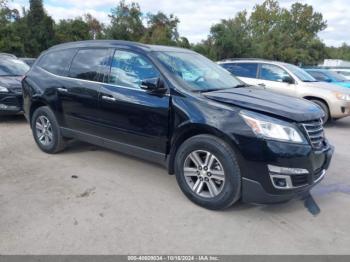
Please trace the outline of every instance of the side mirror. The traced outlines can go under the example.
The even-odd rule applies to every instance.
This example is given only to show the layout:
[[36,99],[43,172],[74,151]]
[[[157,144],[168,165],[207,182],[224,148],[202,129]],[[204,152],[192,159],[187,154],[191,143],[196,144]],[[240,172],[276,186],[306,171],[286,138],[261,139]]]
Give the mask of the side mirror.
[[326,78],[325,81],[326,82],[330,83],[333,82],[332,79],[328,78]]
[[295,82],[293,78],[289,76],[284,76],[282,79],[282,81],[283,83],[294,84]]
[[165,88],[164,83],[160,78],[150,78],[148,79],[144,79],[141,83],[140,88],[147,91],[151,93],[165,93],[167,89]]

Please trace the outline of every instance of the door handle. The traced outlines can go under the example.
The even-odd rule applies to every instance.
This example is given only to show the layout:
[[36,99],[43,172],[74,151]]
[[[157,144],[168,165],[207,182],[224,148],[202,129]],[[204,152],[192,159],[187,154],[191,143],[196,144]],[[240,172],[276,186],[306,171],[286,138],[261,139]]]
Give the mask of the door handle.
[[115,102],[117,100],[115,98],[111,96],[103,95],[102,98],[103,100]]
[[262,87],[266,87],[267,86],[263,83],[259,83],[261,84],[257,84]]
[[65,88],[58,88],[56,89],[60,92],[66,93],[69,91]]

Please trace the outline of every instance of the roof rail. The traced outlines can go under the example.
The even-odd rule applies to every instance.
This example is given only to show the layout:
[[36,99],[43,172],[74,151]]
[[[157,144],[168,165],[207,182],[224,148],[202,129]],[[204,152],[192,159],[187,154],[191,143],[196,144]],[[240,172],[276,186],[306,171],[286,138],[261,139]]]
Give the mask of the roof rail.
[[229,58],[221,60],[219,62],[234,61],[239,61],[244,60],[253,61],[257,60],[264,61],[271,61],[271,60],[259,58]]

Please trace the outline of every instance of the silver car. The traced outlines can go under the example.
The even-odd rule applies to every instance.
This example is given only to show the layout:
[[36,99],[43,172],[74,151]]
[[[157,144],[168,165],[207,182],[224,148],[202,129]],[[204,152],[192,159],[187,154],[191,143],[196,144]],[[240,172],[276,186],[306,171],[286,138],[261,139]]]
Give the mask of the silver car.
[[324,120],[325,122],[331,119],[339,119],[350,115],[350,89],[323,82],[319,82],[304,70],[294,65],[286,63],[280,62],[257,59],[238,59],[236,60],[227,60],[219,62],[219,64],[247,84],[252,85],[259,86],[272,91],[309,100],[319,105],[323,110],[325,114]]

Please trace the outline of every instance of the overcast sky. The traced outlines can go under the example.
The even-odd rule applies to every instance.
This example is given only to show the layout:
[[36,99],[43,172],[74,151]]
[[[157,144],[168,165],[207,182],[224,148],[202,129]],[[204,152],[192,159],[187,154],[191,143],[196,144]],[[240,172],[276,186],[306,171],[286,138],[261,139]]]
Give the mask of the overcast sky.
[[[222,19],[234,17],[236,13],[245,9],[250,11],[255,4],[264,2],[261,0],[137,0],[141,7],[141,9],[144,13],[162,11],[168,14],[174,13],[180,19],[179,30],[180,34],[186,37],[192,42],[198,42],[207,37],[211,25],[218,22]],[[311,0],[307,1],[301,0],[299,2],[307,3],[313,5],[316,10],[322,13],[328,24],[327,29],[319,35],[327,45],[339,46],[344,42],[350,44],[350,5],[349,0]],[[104,23],[108,23],[108,14],[111,8],[115,7],[119,1],[117,0],[44,0],[45,8],[50,15],[56,20],[67,18],[72,18],[86,13],[90,13]],[[24,0],[13,0],[12,6],[17,7],[24,6],[28,7],[28,1]],[[281,6],[288,7],[297,0],[280,0]]]

